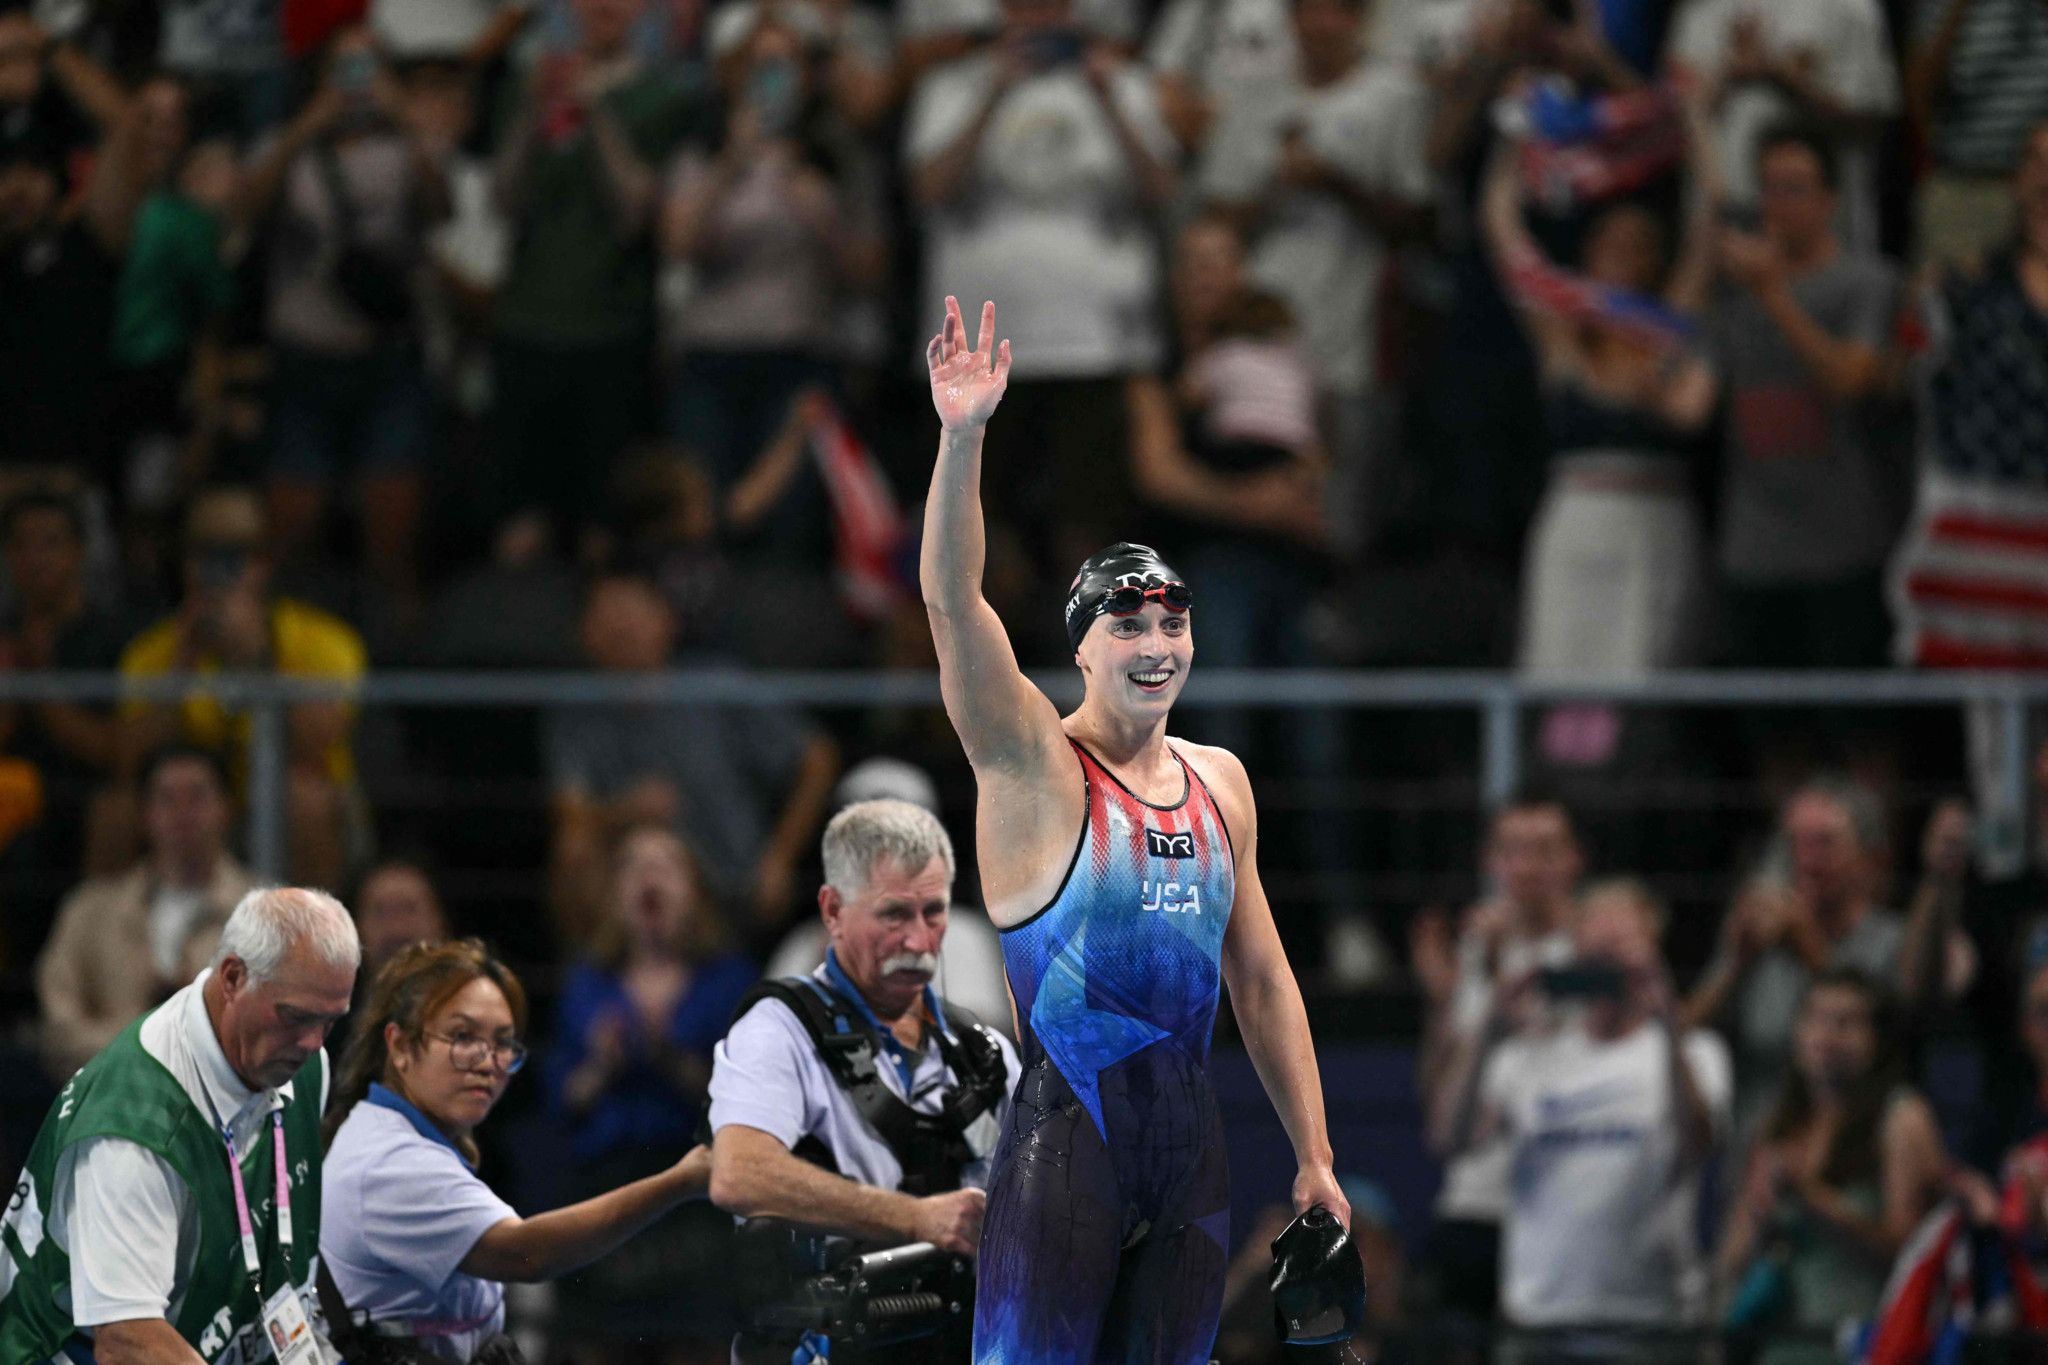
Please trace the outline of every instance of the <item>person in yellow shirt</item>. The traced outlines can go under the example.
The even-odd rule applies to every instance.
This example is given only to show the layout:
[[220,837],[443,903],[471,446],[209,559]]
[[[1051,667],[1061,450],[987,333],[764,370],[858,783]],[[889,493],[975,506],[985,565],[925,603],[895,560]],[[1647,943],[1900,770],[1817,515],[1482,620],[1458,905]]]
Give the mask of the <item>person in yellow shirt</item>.
[[[178,611],[146,630],[129,644],[119,665],[124,678],[138,679],[184,672],[267,672],[298,677],[358,679],[368,663],[362,639],[348,624],[317,608],[271,593],[262,504],[254,492],[236,487],[202,492],[189,509],[184,536],[184,598]],[[287,710],[289,874],[299,885],[334,886],[342,877],[347,830],[358,801],[350,741],[356,709],[346,700],[298,703]],[[213,750],[226,758],[240,795],[245,795],[251,715],[203,690],[171,702],[133,698],[123,703],[123,756],[131,762],[173,738]]]

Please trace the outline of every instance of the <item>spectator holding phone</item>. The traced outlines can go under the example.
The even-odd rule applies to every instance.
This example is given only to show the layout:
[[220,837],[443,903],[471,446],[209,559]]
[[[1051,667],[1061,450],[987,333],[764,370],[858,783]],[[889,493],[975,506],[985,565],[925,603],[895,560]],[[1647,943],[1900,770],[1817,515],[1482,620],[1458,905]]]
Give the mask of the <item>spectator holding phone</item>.
[[[1483,852],[1487,895],[1464,912],[1455,929],[1441,909],[1419,914],[1411,932],[1411,967],[1428,1005],[1418,1077],[1421,1102],[1430,1109],[1443,1105],[1459,1050],[1484,1028],[1503,994],[1541,968],[1563,965],[1574,957],[1572,923],[1586,860],[1573,812],[1559,796],[1538,787],[1518,792],[1493,813]],[[1501,1225],[1509,1198],[1510,1154],[1504,1140],[1471,1145],[1446,1161],[1428,1244],[1428,1265],[1440,1308],[1478,1323],[1490,1323],[1497,1314]],[[1539,1001],[1524,998],[1508,1025],[1517,1034],[1537,1033],[1552,1022]]]
[[417,592],[415,567],[430,409],[418,327],[427,227],[447,215],[449,200],[444,168],[453,144],[415,121],[401,87],[382,61],[369,28],[356,25],[333,34],[321,62],[321,82],[294,118],[259,150],[241,188],[240,214],[244,228],[270,227],[266,324],[274,359],[267,497],[276,549],[287,563],[315,543],[331,494],[342,477],[360,477],[366,564],[393,600],[408,604]]
[[[1675,1019],[1670,979],[1659,949],[1661,910],[1651,893],[1637,881],[1596,883],[1581,899],[1572,928],[1576,957],[1570,966],[1529,973],[1497,998],[1485,1027],[1461,1044],[1442,1101],[1431,1116],[1433,1135],[1443,1151],[1460,1152],[1501,1135],[1509,1145],[1513,1175],[1504,1226],[1501,1272],[1503,1309],[1512,1327],[1538,1329],[1566,1324],[1596,1329],[1574,1335],[1570,1346],[1507,1338],[1498,1359],[1514,1362],[1588,1359],[1677,1360],[1689,1358],[1682,1344],[1603,1336],[1597,1329],[1671,1328],[1698,1322],[1706,1286],[1694,1227],[1700,1173],[1727,1126],[1732,1076],[1726,1047],[1709,1033],[1682,1031]],[[1510,1020],[1531,992],[1572,1007],[1559,1028],[1544,1036],[1509,1038]]]
[[1017,359],[1005,402],[1006,424],[991,428],[984,458],[990,506],[1004,509],[1009,527],[1032,527],[1038,542],[1027,547],[1043,580],[1064,586],[1072,564],[1128,531],[1133,493],[1126,463],[1103,456],[1126,448],[1125,377],[1156,370],[1164,357],[1160,250],[1154,215],[1175,195],[1174,142],[1160,115],[1152,78],[1081,27],[1071,0],[1004,0],[1001,36],[994,47],[928,72],[912,95],[904,146],[913,201],[923,215],[926,247],[924,296],[935,313],[943,296],[1002,299]]
[[1783,867],[1748,880],[1724,919],[1718,948],[1684,1005],[1686,1021],[1698,1027],[1723,1026],[1734,1046],[1738,1063],[1737,1114],[1744,1132],[1781,1081],[1801,999],[1814,976],[1828,968],[1854,967],[1874,979],[1890,982],[1898,972],[1906,932],[1903,917],[1875,903],[1875,889],[1882,882],[1883,811],[1866,789],[1843,781],[1823,780],[1808,783],[1784,802],[1778,822]]
[[1377,361],[1382,295],[1392,247],[1427,231],[1435,186],[1425,156],[1430,101],[1426,87],[1405,68],[1364,58],[1362,40],[1366,14],[1364,0],[1291,0],[1289,14],[1298,60],[1293,78],[1231,104],[1220,120],[1202,165],[1201,198],[1230,212],[1248,232],[1250,278],[1285,301],[1302,327],[1303,349],[1313,362],[1316,393],[1332,453],[1328,520],[1339,552],[1360,549],[1363,494],[1389,411]]
[[514,92],[515,108],[499,142],[494,195],[510,226],[511,256],[495,302],[493,470],[499,477],[489,497],[499,515],[537,508],[586,516],[620,452],[648,424],[656,259],[652,231],[660,196],[659,173],[684,133],[691,109],[679,87],[643,63],[632,42],[645,0],[573,0],[576,45],[543,53]]
[[[1910,1233],[1943,1193],[1947,1160],[1931,1106],[1902,1081],[1897,1027],[1888,1018],[1882,988],[1851,968],[1817,975],[1802,1002],[1792,1038],[1792,1067],[1747,1157],[1738,1197],[1723,1235],[1718,1261],[1729,1294],[1728,1324],[1749,1329],[1790,1326],[1826,1332],[1867,1316],[1879,1303],[1891,1265]],[[1760,1357],[1764,1365],[1823,1365],[1840,1357],[1819,1341],[1775,1344]]]
[[[833,382],[835,307],[846,291],[875,285],[883,273],[885,246],[866,200],[850,182],[856,169],[831,134],[832,117],[815,84],[810,50],[796,26],[764,15],[735,50],[725,78],[724,138],[715,150],[689,146],[676,158],[660,226],[663,253],[692,267],[695,288],[670,319],[673,338],[683,352],[669,404],[670,434],[708,463],[721,489],[730,491],[773,438],[800,390]],[[816,543],[826,537],[823,488],[809,478],[790,519],[814,522]]]
[[[366,670],[366,650],[356,631],[328,613],[272,592],[261,503],[249,489],[219,488],[195,498],[185,525],[183,569],[185,595],[177,613],[158,622],[127,645],[119,667],[124,678],[137,679],[186,672],[250,672],[354,680]],[[351,742],[355,708],[341,699],[294,703],[286,712],[288,860],[293,879],[311,885],[339,885],[347,836],[358,808]],[[246,779],[251,715],[204,690],[171,701],[134,698],[122,704],[122,758],[128,772],[136,772],[142,757],[174,739],[212,751],[225,758],[238,796]]]

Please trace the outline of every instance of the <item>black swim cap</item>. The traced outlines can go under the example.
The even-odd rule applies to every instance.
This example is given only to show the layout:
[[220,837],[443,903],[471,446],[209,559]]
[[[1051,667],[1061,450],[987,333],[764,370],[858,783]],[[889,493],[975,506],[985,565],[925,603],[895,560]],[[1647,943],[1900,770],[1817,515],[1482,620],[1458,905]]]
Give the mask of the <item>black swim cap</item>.
[[1185,585],[1152,547],[1121,541],[1098,552],[1084,562],[1074,578],[1065,607],[1065,624],[1071,648],[1077,649],[1094,619],[1103,613],[1108,595],[1118,587],[1157,588],[1170,583]]
[[1291,1222],[1272,1243],[1274,1266],[1270,1283],[1274,1301],[1276,1331],[1283,1342],[1300,1347],[1346,1341],[1364,1326],[1366,1288],[1362,1265],[1346,1227],[1323,1205],[1317,1204]]

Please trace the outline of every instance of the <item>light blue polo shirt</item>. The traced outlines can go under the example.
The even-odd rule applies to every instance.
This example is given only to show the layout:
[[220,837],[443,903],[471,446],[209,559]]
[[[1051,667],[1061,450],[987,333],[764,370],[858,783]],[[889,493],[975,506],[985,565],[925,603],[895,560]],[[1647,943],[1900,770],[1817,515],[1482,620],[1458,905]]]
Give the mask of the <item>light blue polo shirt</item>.
[[336,1133],[322,1170],[321,1254],[350,1310],[378,1322],[407,1323],[426,1347],[453,1360],[468,1362],[481,1342],[504,1328],[504,1290],[500,1283],[463,1274],[457,1268],[487,1229],[518,1214],[472,1171],[459,1151],[418,1109],[387,1088],[374,1084]]
[[[758,1002],[740,1018],[714,1050],[709,1122],[713,1132],[734,1124],[759,1129],[792,1148],[806,1136],[816,1136],[834,1155],[840,1174],[860,1184],[894,1190],[904,1178],[901,1163],[859,1113],[818,1054],[804,1025],[785,1002],[771,998]],[[930,1031],[923,1050],[915,1054],[895,1043],[884,1030],[879,1036],[890,1040],[877,1050],[877,1071],[886,1086],[921,1112],[939,1113],[952,1076]],[[999,1132],[1006,1122],[1021,1067],[1013,1045],[998,1033],[1006,1072],[1004,1098],[995,1116]],[[813,976],[852,1000],[872,1026],[876,1021],[831,955]],[[986,1188],[990,1161],[983,1158],[963,1171],[963,1185]]]

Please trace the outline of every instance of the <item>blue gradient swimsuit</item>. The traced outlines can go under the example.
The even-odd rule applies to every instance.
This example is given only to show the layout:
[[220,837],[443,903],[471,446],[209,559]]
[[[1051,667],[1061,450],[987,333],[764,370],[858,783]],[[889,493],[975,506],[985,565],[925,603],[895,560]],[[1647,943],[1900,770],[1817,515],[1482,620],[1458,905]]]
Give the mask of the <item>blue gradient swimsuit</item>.
[[976,1365],[1073,1365],[1089,1361],[1204,1365],[1214,1342],[1226,1262],[1228,1205],[1226,1150],[1206,1065],[1220,985],[1222,946],[1235,891],[1234,852],[1221,814],[1208,788],[1178,754],[1186,790],[1171,808],[1143,802],[1076,743],[1086,794],[1086,819],[1066,881],[1046,909],[1002,934],[1007,971],[1021,1026],[1024,1069],[990,1189],[979,1261],[974,1343]]

